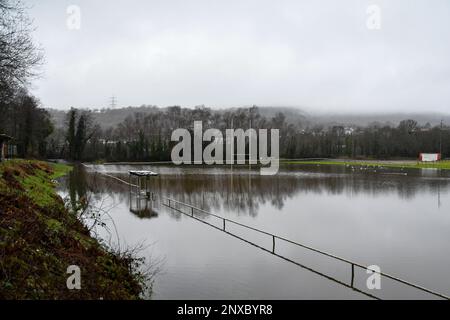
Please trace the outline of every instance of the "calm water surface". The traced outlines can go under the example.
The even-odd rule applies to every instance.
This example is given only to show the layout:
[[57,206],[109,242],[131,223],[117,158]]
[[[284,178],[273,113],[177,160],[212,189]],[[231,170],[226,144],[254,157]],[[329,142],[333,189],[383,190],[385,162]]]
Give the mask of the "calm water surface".
[[[152,299],[363,299],[367,297],[319,274],[325,274],[346,283],[350,281],[351,273],[348,265],[313,253],[307,250],[284,243],[277,244],[277,252],[297,261],[307,268],[302,268],[162,205],[161,197],[168,197],[194,205],[208,211],[366,265],[378,265],[384,271],[450,296],[450,177],[449,173],[432,170],[368,169],[311,165],[282,167],[277,176],[260,176],[259,171],[246,168],[152,166],[98,165],[78,168],[60,184],[60,193],[74,200],[87,195],[99,206],[106,208],[114,222],[106,221],[110,232],[99,230],[100,236],[108,241],[132,246],[144,242],[148,246],[142,254],[154,260],[162,260],[153,291]],[[155,196],[151,210],[139,211],[134,200],[130,207],[129,186],[95,172],[102,172],[128,181],[128,170],[151,170],[161,174],[151,179],[150,186]],[[354,285],[382,298],[428,298],[429,296],[383,278],[380,290],[368,291],[365,285],[368,275],[362,270],[356,270]],[[230,231],[271,250],[272,238],[231,225]],[[212,217],[198,215],[202,220],[221,227],[221,222]]]

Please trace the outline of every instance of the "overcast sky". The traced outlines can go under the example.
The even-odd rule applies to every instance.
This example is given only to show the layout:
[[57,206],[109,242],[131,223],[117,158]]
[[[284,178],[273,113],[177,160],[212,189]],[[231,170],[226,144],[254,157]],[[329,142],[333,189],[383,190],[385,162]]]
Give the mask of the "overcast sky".
[[[44,106],[62,109],[71,107],[107,107],[111,96],[116,95],[119,106],[150,104],[162,106],[176,105],[187,106],[204,105],[214,107],[257,105],[276,106],[296,106],[312,111],[400,111],[410,112],[433,111],[450,112],[450,0],[391,0],[381,1],[347,0],[271,1],[221,0],[188,1],[100,0],[27,0],[32,7],[30,12],[36,27],[35,37],[45,50],[46,59],[42,79],[35,81],[33,91],[41,100]],[[81,30],[71,30],[67,25],[67,7],[76,4],[81,10]],[[380,29],[369,29],[376,17],[372,12],[367,13],[368,6],[375,4],[381,9]]]

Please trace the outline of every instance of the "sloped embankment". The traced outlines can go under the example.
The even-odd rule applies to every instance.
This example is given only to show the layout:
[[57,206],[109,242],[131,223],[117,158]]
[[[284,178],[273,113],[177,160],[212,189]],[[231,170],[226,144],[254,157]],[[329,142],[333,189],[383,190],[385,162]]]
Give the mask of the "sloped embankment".
[[[52,180],[68,171],[70,167],[62,165],[51,165],[44,162],[32,161],[10,161],[0,164],[0,299],[138,299],[142,286],[139,275],[133,272],[134,259],[122,257],[109,252],[90,236],[88,231],[75,215],[67,211],[62,200],[55,192]],[[78,265],[81,271],[81,290],[68,290],[66,283],[68,277],[67,270],[70,265]]]

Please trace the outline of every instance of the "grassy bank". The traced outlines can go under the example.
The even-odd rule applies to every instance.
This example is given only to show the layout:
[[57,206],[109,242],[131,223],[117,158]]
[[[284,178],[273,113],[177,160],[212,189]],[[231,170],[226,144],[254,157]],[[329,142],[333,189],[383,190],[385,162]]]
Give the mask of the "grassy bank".
[[[138,299],[143,285],[139,274],[134,271],[136,260],[110,252],[89,235],[88,231],[75,215],[67,211],[62,200],[56,193],[54,179],[72,170],[70,166],[34,161],[7,161],[0,164],[0,299]],[[78,265],[81,271],[81,290],[68,290],[66,283],[68,276],[67,269],[70,265]]]
[[294,164],[317,165],[329,165],[352,166],[365,166],[376,167],[399,168],[404,168],[423,169],[427,168],[434,169],[450,170],[450,161],[446,160],[437,162],[429,163],[416,162],[408,161],[403,162],[401,161],[386,161],[366,160],[362,161],[354,160],[349,161],[343,160],[316,160],[312,161],[306,160],[304,161],[282,161],[283,164]]

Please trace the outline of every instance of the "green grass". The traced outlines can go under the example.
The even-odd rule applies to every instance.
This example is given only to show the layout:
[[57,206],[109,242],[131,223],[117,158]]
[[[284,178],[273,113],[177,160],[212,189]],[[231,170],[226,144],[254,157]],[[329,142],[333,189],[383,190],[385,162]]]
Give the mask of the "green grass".
[[27,176],[22,179],[21,184],[30,198],[34,201],[33,202],[40,206],[47,206],[52,205],[55,201],[55,196],[53,192],[54,185],[45,175],[40,172],[35,174],[37,175]]
[[[63,176],[72,170],[72,167],[68,165],[56,163],[52,163],[29,160],[14,160],[2,163],[0,167],[0,175],[6,169],[14,169],[17,174],[17,180],[26,193],[33,201],[33,202],[42,207],[54,205],[58,203],[57,199],[58,197],[54,191],[55,185],[53,180]],[[26,174],[27,167],[36,166],[32,168],[33,174]]]
[[74,169],[72,168],[74,167],[65,164],[57,163],[47,163],[52,167],[53,171],[53,174],[51,175],[51,179],[56,179],[63,176],[67,174]]
[[343,161],[333,160],[316,160],[312,161],[307,160],[303,161],[282,161],[283,164],[293,164],[316,165],[328,165],[351,166],[361,166],[376,167],[399,168],[403,168],[424,169],[428,168],[431,169],[435,169],[450,170],[450,160],[445,160],[437,162],[429,163],[415,162],[417,163],[405,162],[401,162],[401,161],[394,163],[378,161],[374,160],[366,161],[349,161],[341,160]]

